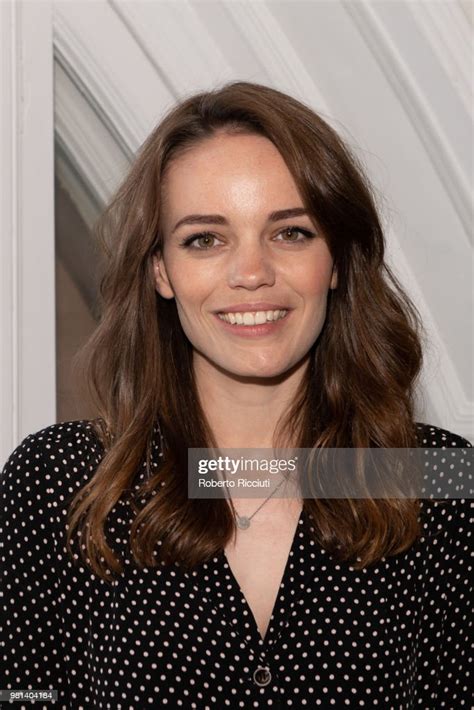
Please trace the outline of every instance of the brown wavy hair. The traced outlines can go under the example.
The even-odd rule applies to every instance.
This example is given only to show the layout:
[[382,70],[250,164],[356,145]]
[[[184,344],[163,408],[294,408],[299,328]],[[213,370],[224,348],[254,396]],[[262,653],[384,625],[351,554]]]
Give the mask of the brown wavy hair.
[[[139,567],[176,563],[191,569],[222,550],[235,532],[234,514],[225,500],[187,499],[187,448],[217,446],[200,402],[192,369],[192,347],[181,326],[175,301],[162,298],[156,291],[151,259],[162,247],[160,190],[167,167],[177,156],[220,131],[266,136],[277,147],[294,179],[305,206],[323,230],[338,273],[337,288],[329,292],[325,324],[311,351],[311,358],[295,400],[277,428],[277,440],[291,439],[300,447],[366,447],[409,448],[418,446],[414,416],[414,387],[422,365],[422,328],[419,314],[384,260],[384,237],[377,210],[375,194],[358,159],[330,125],[304,103],[267,86],[239,81],[185,98],[169,111],[144,143],[129,172],[98,223],[98,233],[105,250],[106,266],[101,285],[102,317],[81,355],[82,367],[99,416],[93,423],[105,451],[92,478],[77,494],[70,504],[67,543],[70,553],[74,530],[81,530],[81,554],[93,571],[105,580],[123,570],[123,562],[108,543],[104,530],[108,514],[126,493],[134,511],[129,541],[132,554]],[[418,499],[314,499],[302,501],[312,520],[316,541],[339,561],[349,561],[357,570],[407,550],[421,534]],[[164,438],[164,455],[159,466],[151,467],[153,433],[157,420]],[[150,473],[135,495],[130,493],[138,471],[145,465]]]

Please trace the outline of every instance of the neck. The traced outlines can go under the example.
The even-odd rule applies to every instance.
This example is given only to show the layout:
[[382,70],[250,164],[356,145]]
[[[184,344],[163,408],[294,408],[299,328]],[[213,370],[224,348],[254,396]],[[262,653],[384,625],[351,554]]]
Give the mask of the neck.
[[288,412],[295,398],[309,363],[309,356],[281,376],[269,378],[243,377],[226,372],[218,368],[200,355],[195,353],[193,357],[193,366],[196,384],[201,404],[219,448],[271,448],[274,443],[274,435],[277,424]]

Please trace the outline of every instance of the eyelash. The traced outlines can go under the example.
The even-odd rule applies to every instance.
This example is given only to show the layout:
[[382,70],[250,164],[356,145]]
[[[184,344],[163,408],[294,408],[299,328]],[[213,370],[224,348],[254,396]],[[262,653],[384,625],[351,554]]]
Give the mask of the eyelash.
[[[211,249],[213,247],[206,247],[202,248],[198,247],[191,247],[192,242],[204,237],[216,237],[213,233],[208,231],[204,231],[196,234],[191,235],[183,240],[180,245],[184,248],[193,248],[197,251],[206,251]],[[301,243],[316,237],[317,235],[309,230],[296,226],[288,226],[279,231],[278,235],[289,231],[301,233],[305,238],[295,242],[287,242],[288,244]]]

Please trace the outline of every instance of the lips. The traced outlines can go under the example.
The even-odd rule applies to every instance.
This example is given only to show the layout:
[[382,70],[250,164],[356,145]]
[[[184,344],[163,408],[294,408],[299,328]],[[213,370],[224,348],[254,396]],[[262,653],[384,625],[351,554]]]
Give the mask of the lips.
[[[244,322],[244,316],[238,313],[230,313],[223,315],[218,312],[213,314],[216,320],[225,331],[234,336],[252,339],[271,335],[280,331],[291,316],[291,311],[287,310],[277,311],[277,312],[285,315],[274,320],[266,321],[262,323]],[[235,323],[230,321],[235,318]],[[247,321],[252,319],[245,318]]]

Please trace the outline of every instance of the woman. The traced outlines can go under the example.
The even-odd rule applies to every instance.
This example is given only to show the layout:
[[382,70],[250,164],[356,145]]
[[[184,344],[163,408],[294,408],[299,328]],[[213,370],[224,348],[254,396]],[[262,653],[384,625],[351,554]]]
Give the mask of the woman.
[[359,165],[335,132],[307,106],[266,86],[238,82],[190,97],[171,109],[148,139],[100,223],[109,263],[102,284],[103,316],[88,348],[88,379],[100,413],[97,420],[56,424],[26,438],[10,457],[3,475],[6,616],[4,630],[7,652],[3,687],[55,689],[63,707],[341,707],[459,707],[468,704],[466,641],[468,595],[466,500],[457,498],[441,503],[407,498],[363,499],[192,499],[188,496],[188,449],[198,447],[450,448],[450,461],[426,451],[427,463],[439,474],[453,462],[465,476],[470,443],[452,432],[413,421],[413,394],[422,359],[419,317],[384,262],[384,239],[371,191]]

